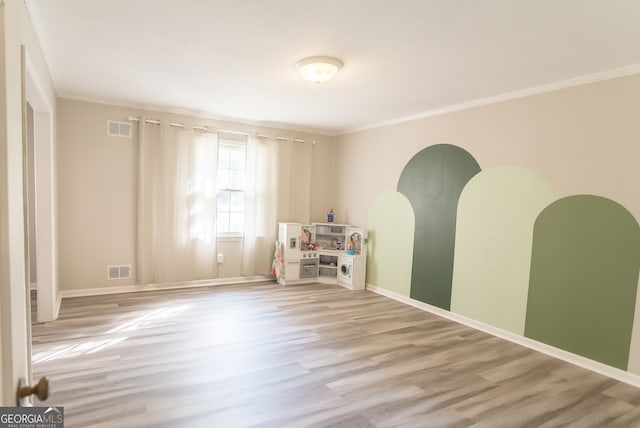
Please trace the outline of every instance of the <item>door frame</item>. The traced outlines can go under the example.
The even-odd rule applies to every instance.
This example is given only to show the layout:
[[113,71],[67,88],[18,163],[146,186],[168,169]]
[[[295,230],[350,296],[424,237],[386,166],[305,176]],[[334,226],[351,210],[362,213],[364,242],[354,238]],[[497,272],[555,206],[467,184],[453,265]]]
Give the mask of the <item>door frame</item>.
[[25,60],[25,101],[32,106],[34,123],[32,131],[34,138],[35,204],[36,248],[29,248],[29,252],[34,250],[36,257],[37,297],[37,322],[49,322],[55,320],[58,315],[60,303],[57,286],[56,255],[55,247],[56,243],[55,227],[56,219],[55,193],[56,183],[52,107],[47,101],[42,88],[37,79],[35,69],[27,53]]

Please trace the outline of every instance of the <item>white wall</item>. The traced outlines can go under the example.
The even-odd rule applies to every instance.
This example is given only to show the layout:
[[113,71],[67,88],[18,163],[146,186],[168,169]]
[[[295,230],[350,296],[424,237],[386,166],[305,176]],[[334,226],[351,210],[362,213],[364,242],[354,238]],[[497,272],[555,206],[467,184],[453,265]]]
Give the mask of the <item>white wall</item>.
[[136,147],[135,140],[106,136],[106,119],[124,120],[134,112],[112,107],[74,102],[58,99],[58,181],[59,215],[58,223],[60,283],[62,290],[132,284],[134,280],[107,281],[107,265],[135,264],[135,243],[136,163]]
[[[271,128],[251,128],[247,125],[177,115],[154,111],[65,99],[58,99],[58,130],[59,150],[58,155],[59,213],[60,285],[62,290],[73,291],[135,285],[135,280],[106,280],[107,265],[120,264],[131,264],[135,273],[135,242],[137,159],[136,140],[106,136],[106,120],[126,121],[129,116],[152,118],[162,120],[212,125],[219,129],[256,132],[314,141],[312,164],[313,178],[310,190],[313,194],[311,206],[311,219],[320,221],[331,202],[331,181],[327,179],[331,166],[333,143],[331,138],[322,136]],[[218,243],[218,252],[224,253],[224,263],[219,266],[219,278],[240,277],[241,241],[225,240]]]

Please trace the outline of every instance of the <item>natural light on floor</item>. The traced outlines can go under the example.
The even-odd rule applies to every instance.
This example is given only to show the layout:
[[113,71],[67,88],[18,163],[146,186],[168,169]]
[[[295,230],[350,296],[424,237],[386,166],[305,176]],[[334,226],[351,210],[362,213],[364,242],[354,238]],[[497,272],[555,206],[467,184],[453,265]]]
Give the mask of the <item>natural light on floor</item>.
[[[93,354],[127,340],[129,336],[118,335],[117,337],[100,340],[91,340],[57,347],[53,349],[36,353],[32,358],[34,364],[49,361],[83,355]],[[180,305],[180,306],[160,308],[146,313],[133,319],[123,323],[105,332],[104,335],[110,335],[118,333],[131,332],[152,326],[160,322],[173,318],[189,309],[190,305]]]

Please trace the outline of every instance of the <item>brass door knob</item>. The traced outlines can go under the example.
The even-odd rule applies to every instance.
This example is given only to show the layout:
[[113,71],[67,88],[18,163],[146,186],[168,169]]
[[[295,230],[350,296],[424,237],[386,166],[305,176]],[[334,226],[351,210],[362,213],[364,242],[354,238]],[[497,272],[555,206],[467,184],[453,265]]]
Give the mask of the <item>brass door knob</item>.
[[44,401],[48,398],[49,390],[49,381],[47,377],[42,377],[34,387],[26,386],[21,386],[18,391],[18,400],[31,396],[29,395],[35,395],[40,401]]

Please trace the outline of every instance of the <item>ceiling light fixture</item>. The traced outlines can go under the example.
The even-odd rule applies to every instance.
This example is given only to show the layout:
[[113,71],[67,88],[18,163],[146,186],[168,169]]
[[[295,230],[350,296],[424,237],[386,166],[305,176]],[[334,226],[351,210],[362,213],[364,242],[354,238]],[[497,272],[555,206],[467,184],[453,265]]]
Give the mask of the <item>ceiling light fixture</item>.
[[324,56],[317,56],[305,58],[295,63],[294,68],[297,69],[303,78],[309,81],[319,83],[330,79],[343,67],[343,62],[336,58]]

